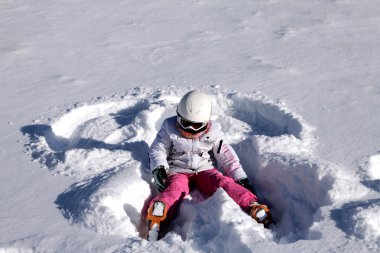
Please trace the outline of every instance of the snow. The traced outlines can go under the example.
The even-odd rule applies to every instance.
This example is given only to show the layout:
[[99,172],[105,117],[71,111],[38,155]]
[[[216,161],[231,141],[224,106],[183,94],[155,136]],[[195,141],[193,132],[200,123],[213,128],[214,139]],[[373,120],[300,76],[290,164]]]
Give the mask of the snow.
[[357,234],[366,241],[371,242],[376,242],[379,247],[380,243],[380,220],[379,216],[380,212],[380,207],[375,204],[371,204],[371,206],[370,206],[365,209],[363,207],[359,209],[357,213],[356,214],[355,221],[356,223],[354,227]]
[[369,158],[368,169],[368,173],[370,177],[374,180],[379,180],[380,178],[380,155],[378,154],[376,155],[374,155]]
[[[378,252],[380,247],[380,157],[379,153],[380,127],[379,45],[380,35],[379,2],[374,0],[316,1],[287,0],[187,1],[162,0],[154,1],[88,1],[26,1],[0,1],[0,132],[0,159],[1,171],[0,194],[0,252],[295,252]],[[147,151],[164,119],[175,114],[175,107],[183,94],[196,87],[211,94],[213,105],[213,119],[221,123],[228,142],[234,147],[261,201],[270,206],[277,224],[269,231],[250,218],[220,189],[207,200],[195,190],[183,201],[178,216],[163,239],[153,243],[140,238],[146,232],[142,223],[149,201],[157,192],[151,181]]]

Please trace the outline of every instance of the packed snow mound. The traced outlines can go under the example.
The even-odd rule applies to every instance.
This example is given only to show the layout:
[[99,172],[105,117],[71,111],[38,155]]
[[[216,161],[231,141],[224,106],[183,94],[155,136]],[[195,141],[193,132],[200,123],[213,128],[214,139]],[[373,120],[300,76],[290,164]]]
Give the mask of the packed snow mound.
[[368,173],[370,178],[374,180],[380,180],[380,154],[378,154],[370,157],[368,163]]
[[380,207],[377,203],[373,203],[367,208],[358,208],[357,213],[354,217],[355,219],[355,226],[354,224],[355,231],[358,235],[358,236],[362,238],[366,241],[371,243],[373,242],[380,246]]
[[344,204],[341,209],[337,209],[332,211],[332,218],[335,219],[339,228],[346,232],[347,235],[351,237],[355,236],[364,240],[368,243],[368,245],[375,249],[380,246],[380,199],[371,199],[373,200],[360,201],[352,202]]
[[[182,205],[179,216],[173,223],[169,233],[161,242],[162,246],[172,240],[185,240],[191,242],[195,252],[208,241],[208,251],[221,248],[225,241],[230,241],[228,252],[235,250],[244,252],[258,240],[274,241],[284,243],[291,243],[300,239],[319,239],[315,236],[309,237],[309,230],[315,221],[314,215],[321,206],[327,205],[339,198],[343,183],[339,184],[336,176],[330,166],[310,157],[317,140],[312,134],[313,129],[298,115],[290,110],[281,101],[273,101],[258,93],[244,94],[209,87],[204,89],[211,94],[213,105],[213,119],[221,123],[226,136],[226,141],[234,147],[251,181],[255,186],[260,200],[271,207],[277,225],[270,233],[251,219],[221,190],[206,200],[195,190]],[[177,103],[188,90],[172,87],[164,89],[137,88],[114,96],[96,98],[88,102],[79,103],[64,109],[45,124],[24,126],[22,130],[31,140],[26,146],[28,152],[34,160],[38,161],[54,173],[73,177],[77,182],[57,197],[56,204],[63,214],[71,223],[80,225],[102,234],[122,235],[137,241],[141,248],[147,246],[138,238],[144,234],[142,225],[148,202],[157,192],[151,181],[151,174],[149,167],[148,149],[165,118],[174,115]]]

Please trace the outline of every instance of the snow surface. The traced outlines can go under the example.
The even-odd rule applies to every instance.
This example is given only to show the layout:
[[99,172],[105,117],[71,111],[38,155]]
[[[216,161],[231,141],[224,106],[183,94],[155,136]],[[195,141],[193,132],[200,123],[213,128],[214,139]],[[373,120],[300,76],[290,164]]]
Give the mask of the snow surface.
[[[296,0],[224,0],[90,1],[2,0],[0,4],[0,113],[1,117],[0,252],[330,252],[378,252],[380,248],[380,86],[378,81],[380,77],[380,3],[375,0],[308,1]],[[147,151],[162,121],[175,113],[175,107],[182,95],[194,87],[212,94],[215,120],[221,123],[229,142],[235,149],[261,200],[270,205],[277,226],[268,231],[247,216],[221,188],[207,200],[195,190],[183,202],[178,216],[163,239],[153,243],[140,238],[146,234],[142,221],[149,201],[157,192],[151,181]]]
[[369,176],[373,179],[375,180],[379,180],[380,178],[380,154],[376,154],[378,155],[374,155],[369,158],[368,171]]

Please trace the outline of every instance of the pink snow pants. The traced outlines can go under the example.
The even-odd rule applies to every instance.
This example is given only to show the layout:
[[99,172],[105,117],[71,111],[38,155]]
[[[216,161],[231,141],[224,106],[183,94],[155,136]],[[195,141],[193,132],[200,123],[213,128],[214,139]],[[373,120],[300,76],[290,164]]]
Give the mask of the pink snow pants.
[[169,214],[169,219],[175,212],[183,198],[189,194],[189,185],[191,183],[203,194],[209,197],[220,187],[224,189],[229,196],[245,211],[248,211],[251,202],[257,201],[257,197],[251,192],[242,186],[238,184],[231,178],[223,175],[217,169],[210,169],[202,172],[191,174],[186,174],[178,173],[169,175],[167,181],[167,188],[150,202],[161,201],[167,205]]

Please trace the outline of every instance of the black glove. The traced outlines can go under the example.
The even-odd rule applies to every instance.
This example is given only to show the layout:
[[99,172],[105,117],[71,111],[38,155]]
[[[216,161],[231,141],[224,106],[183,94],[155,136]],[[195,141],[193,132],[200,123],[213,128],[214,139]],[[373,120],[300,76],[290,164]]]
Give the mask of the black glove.
[[167,174],[165,169],[164,166],[159,166],[155,168],[152,173],[153,173],[154,180],[156,184],[159,191],[162,192],[166,189],[166,182],[165,182],[167,178]]
[[236,181],[236,182],[250,191],[255,194],[255,191],[253,187],[250,183],[248,179],[249,178],[243,178]]

